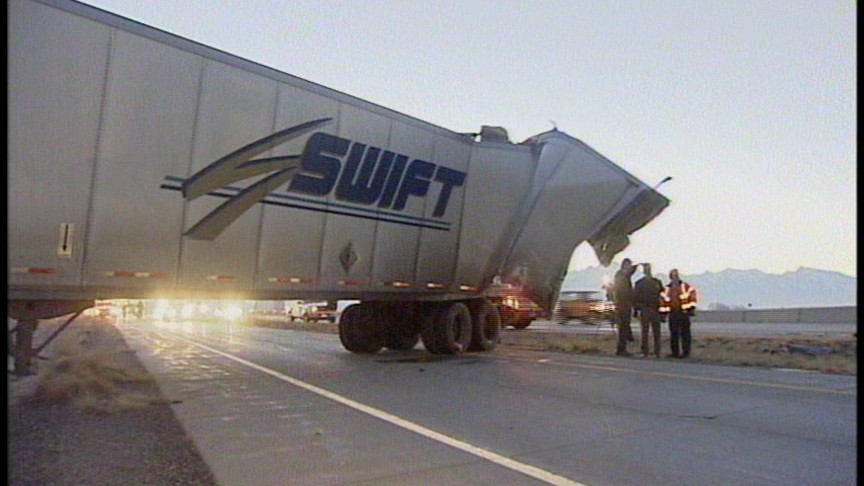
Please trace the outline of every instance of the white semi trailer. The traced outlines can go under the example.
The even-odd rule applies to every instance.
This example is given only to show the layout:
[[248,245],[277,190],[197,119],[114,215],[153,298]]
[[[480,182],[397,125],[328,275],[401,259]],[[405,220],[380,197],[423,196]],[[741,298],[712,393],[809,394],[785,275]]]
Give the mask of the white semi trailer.
[[196,298],[270,300],[357,299],[340,317],[340,339],[346,349],[360,353],[413,347],[420,339],[430,352],[443,355],[495,347],[501,319],[484,294],[493,282],[513,283],[548,311],[553,308],[574,247],[587,240],[604,266],[629,243],[628,236],[658,216],[669,200],[577,139],[555,129],[514,144],[500,127],[484,127],[476,134],[458,133],[72,0],[9,0],[8,67],[8,309],[23,347],[39,320],[79,312],[98,299]]

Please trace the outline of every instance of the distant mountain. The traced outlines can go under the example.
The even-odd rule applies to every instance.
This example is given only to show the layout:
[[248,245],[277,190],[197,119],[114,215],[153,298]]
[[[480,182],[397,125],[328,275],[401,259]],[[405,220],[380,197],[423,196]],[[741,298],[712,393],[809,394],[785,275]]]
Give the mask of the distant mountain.
[[[795,271],[778,274],[765,273],[759,270],[742,270],[728,269],[718,272],[710,272],[684,276],[685,280],[693,284],[699,292],[699,306],[704,309],[720,307],[743,308],[750,306],[756,308],[811,307],[857,305],[857,279],[837,272],[801,267]],[[614,262],[608,267],[590,267],[583,270],[568,272],[561,290],[600,290],[603,283],[613,276],[621,263]],[[654,276],[668,284],[668,275],[658,273]],[[641,268],[633,280],[641,273]]]

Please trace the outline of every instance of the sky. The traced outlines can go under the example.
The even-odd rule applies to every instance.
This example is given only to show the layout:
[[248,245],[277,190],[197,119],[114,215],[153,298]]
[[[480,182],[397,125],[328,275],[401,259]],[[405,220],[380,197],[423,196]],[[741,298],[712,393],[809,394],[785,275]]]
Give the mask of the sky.
[[[632,237],[630,246],[616,257],[650,262],[659,274],[678,267],[683,275],[735,269],[783,273],[806,267],[834,271],[857,278],[857,2],[853,0],[648,0],[611,2],[607,0],[464,0],[453,2],[410,0],[90,0],[83,2],[458,132],[477,132],[482,125],[503,126],[515,143],[555,127],[581,140],[650,186],[672,176],[657,189],[672,201],[668,209]],[[570,270],[600,265],[586,243],[575,250]]]

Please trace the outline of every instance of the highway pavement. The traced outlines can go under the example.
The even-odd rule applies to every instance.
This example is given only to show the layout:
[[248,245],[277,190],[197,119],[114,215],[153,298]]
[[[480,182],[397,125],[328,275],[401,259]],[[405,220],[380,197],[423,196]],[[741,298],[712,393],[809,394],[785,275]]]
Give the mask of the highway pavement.
[[663,359],[637,359],[548,353],[500,347],[493,351],[452,357],[431,355],[419,345],[413,350],[357,356],[342,349],[337,335],[252,327],[226,322],[163,322],[141,320],[118,323],[118,328],[155,380],[221,486],[292,485],[513,485],[609,486],[636,485],[848,485],[857,484],[857,377],[710,365]]
[[[693,332],[701,335],[720,334],[743,336],[761,336],[794,335],[814,336],[819,335],[835,337],[849,336],[857,332],[857,323],[779,323],[701,322],[692,322],[691,328]],[[597,324],[590,324],[575,320],[568,321],[562,325],[556,321],[539,319],[532,322],[528,329],[536,331],[546,331],[584,333],[610,332],[613,330],[611,324],[605,321]],[[634,327],[638,329],[638,322],[633,320]]]

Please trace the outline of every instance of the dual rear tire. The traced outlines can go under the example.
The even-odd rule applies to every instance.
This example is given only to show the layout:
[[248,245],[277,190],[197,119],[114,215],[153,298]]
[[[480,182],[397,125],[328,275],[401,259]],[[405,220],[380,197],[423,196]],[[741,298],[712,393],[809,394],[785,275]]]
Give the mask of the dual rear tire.
[[470,312],[467,306],[461,302],[432,305],[429,313],[424,316],[421,326],[421,337],[425,348],[432,354],[454,355],[466,351],[471,343],[473,326]]
[[455,355],[467,351],[489,351],[496,347],[500,339],[501,320],[496,307],[484,299],[474,299],[467,301],[424,303],[384,302],[365,302],[351,305],[343,311],[339,324],[339,337],[344,348],[354,353],[373,354],[384,348],[395,350],[411,350],[422,339],[425,348],[432,354]]

